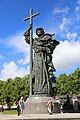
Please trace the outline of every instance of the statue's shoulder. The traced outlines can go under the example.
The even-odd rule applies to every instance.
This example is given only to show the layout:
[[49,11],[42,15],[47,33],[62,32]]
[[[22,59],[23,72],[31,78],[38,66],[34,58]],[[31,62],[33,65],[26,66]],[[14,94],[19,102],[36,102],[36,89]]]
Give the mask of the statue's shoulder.
[[44,39],[48,39],[52,38],[52,35],[47,33],[39,37],[35,37],[34,40]]
[[43,39],[47,40],[52,39],[52,35],[47,33],[43,35]]
[[52,41],[52,35],[47,33],[45,34],[42,35],[42,36],[35,38],[34,37],[34,42],[45,42]]

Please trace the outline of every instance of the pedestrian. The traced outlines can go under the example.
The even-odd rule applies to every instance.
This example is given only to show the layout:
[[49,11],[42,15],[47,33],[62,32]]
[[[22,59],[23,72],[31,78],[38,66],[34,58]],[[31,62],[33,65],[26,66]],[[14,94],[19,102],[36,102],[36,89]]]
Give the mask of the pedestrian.
[[19,103],[20,115],[24,114],[23,113],[24,107],[24,100],[22,96],[19,101]]
[[72,98],[75,99],[73,101],[73,105],[74,111],[75,113],[79,113],[78,112],[79,103],[77,97]]
[[2,115],[4,111],[2,102],[0,100],[0,111]]
[[18,117],[20,114],[20,110],[19,99],[17,102],[17,107]]
[[54,105],[51,99],[49,99],[47,103],[47,109],[50,115],[52,114],[52,112]]

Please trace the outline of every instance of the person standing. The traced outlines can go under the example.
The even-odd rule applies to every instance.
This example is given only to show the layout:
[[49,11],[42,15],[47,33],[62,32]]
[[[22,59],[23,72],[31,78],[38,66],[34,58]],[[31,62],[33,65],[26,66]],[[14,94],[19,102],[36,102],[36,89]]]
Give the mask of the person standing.
[[24,114],[23,113],[24,107],[24,101],[22,96],[19,101],[19,103],[20,115]]
[[20,114],[20,110],[19,99],[17,102],[17,107],[18,117]]
[[2,115],[4,111],[2,102],[0,100],[0,109],[1,115]]
[[51,99],[49,99],[47,103],[47,109],[50,115],[52,114],[52,112],[54,105]]

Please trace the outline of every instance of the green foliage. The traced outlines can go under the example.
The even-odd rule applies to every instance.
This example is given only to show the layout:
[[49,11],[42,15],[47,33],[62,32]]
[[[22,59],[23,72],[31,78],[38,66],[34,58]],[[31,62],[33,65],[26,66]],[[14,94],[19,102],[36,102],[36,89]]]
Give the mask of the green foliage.
[[5,82],[0,80],[0,101],[4,102],[3,101],[3,96],[4,98],[3,94],[4,96],[4,90],[3,85],[4,87]]
[[62,95],[67,95],[65,94],[74,95],[80,94],[80,76],[79,78],[80,74],[79,76],[80,72],[80,69],[79,68],[72,73],[68,75],[64,74],[66,73],[60,75],[57,79],[57,88],[56,86],[57,91],[56,89],[57,93],[55,94]]
[[69,88],[68,83],[68,77],[65,73],[63,74],[62,74],[58,77],[56,82],[57,84],[56,88],[57,90],[57,94],[62,95],[66,94],[70,91],[67,90],[69,89],[68,86]]
[[3,115],[13,115],[17,114],[17,110],[4,110]]
[[0,80],[0,99],[4,104],[5,102],[10,109],[10,107],[11,105],[15,103],[13,102],[17,102],[20,97],[23,96],[26,101],[27,96],[28,98],[29,92],[29,75],[26,76],[22,78],[21,77],[17,77],[14,79],[10,79],[12,78],[7,79],[7,81],[4,81],[6,82]]

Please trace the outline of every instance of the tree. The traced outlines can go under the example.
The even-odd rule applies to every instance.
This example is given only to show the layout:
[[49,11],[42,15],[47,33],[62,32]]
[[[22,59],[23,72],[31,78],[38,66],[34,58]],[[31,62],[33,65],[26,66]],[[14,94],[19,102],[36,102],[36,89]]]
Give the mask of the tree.
[[13,103],[14,101],[12,93],[14,90],[14,86],[12,85],[13,81],[14,80],[10,78],[8,79],[7,80],[4,85],[3,87],[4,91],[3,95],[4,93],[4,99],[6,102],[9,109],[10,109],[10,107]]
[[0,102],[1,100],[3,104],[4,100],[4,95],[3,97],[4,89],[3,88],[5,81],[0,80]]
[[67,94],[72,95],[76,94],[74,95],[80,94],[80,76],[79,78],[80,69],[79,68],[72,73],[68,75],[67,75],[64,73],[60,75],[57,79],[57,85],[56,90],[57,88],[57,94],[60,95],[66,95]]
[[63,95],[68,93],[69,91],[68,80],[68,76],[64,73],[62,74],[57,78],[56,82],[57,86],[56,84],[57,94],[59,95]]
[[[14,102],[18,100],[21,96],[23,96],[25,100],[29,95],[29,75],[25,76],[23,78],[19,77],[14,78],[16,79],[12,79],[10,78],[6,80],[8,81],[4,82],[4,84],[0,84],[1,87],[2,85],[2,90],[0,87],[0,91],[2,91],[0,94],[1,94],[0,98],[7,103],[8,108],[10,109],[10,106],[14,104]],[[0,82],[1,83],[1,80]]]

